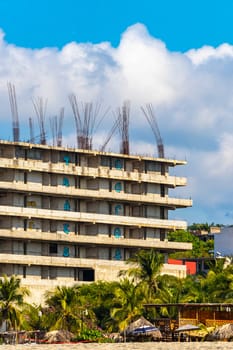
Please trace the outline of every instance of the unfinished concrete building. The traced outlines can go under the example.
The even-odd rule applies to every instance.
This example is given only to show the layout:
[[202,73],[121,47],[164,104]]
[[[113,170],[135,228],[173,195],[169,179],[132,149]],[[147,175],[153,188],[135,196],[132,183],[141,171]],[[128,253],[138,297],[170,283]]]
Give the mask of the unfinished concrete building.
[[[167,231],[186,228],[186,223],[182,221],[168,220],[169,210],[191,206],[193,202],[189,199],[180,199],[169,197],[168,189],[186,185],[186,178],[169,176],[169,167],[184,165],[185,161],[101,152],[19,142],[1,141],[0,142],[0,274],[15,274],[22,278],[22,284],[30,287],[33,291],[34,301],[39,301],[44,291],[56,285],[70,285],[80,281],[115,280],[120,269],[126,268],[125,261],[140,249],[154,248],[164,254],[166,259],[168,252],[191,249],[191,243],[168,242]],[[164,271],[184,275],[183,266],[175,266],[164,264]]]

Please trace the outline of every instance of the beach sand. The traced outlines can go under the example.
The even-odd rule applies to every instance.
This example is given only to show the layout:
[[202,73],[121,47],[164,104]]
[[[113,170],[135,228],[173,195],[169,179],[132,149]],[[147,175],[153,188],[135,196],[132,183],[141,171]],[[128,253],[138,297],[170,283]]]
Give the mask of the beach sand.
[[170,342],[166,343],[158,342],[153,342],[135,343],[131,343],[108,343],[104,344],[94,343],[87,343],[65,344],[51,344],[49,345],[45,344],[41,345],[35,344],[13,345],[0,345],[0,349],[17,350],[23,350],[27,349],[34,350],[148,350],[152,349],[155,350],[209,350],[233,350],[233,342],[184,342],[180,343],[176,342]]

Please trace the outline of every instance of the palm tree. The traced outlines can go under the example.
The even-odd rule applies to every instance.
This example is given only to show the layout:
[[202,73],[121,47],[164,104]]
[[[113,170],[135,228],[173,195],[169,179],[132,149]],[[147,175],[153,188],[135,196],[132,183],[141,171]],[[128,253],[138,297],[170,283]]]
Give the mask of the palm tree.
[[22,325],[24,330],[30,331],[37,330],[48,330],[46,322],[47,319],[45,310],[40,304],[39,306],[34,304],[26,304],[23,309],[23,321]]
[[114,291],[117,285],[117,282],[110,282],[99,281],[89,284],[84,284],[79,287],[80,298],[82,299],[82,304],[87,306],[89,317],[89,321],[92,321],[93,328],[96,325],[102,329],[112,332],[113,330],[112,319],[110,314],[111,310],[114,306],[113,300],[115,296]]
[[4,274],[0,280],[0,310],[1,312],[0,317],[0,321],[1,327],[4,323],[7,329],[18,329],[21,323],[21,308],[24,304],[24,297],[30,294],[26,288],[22,288],[20,284],[21,284],[21,279],[13,275],[9,278]]
[[[154,301],[155,304],[175,304],[180,302],[182,297],[183,281],[183,280],[176,277],[172,275],[164,274],[166,275],[160,275],[158,278],[158,283],[159,289],[155,298]],[[168,307],[164,306],[160,308],[160,314],[167,317],[171,318],[175,318],[177,315],[177,308],[175,307]]]
[[137,317],[142,315],[144,311],[143,302],[144,304],[144,294],[139,285],[136,285],[126,278],[117,284],[114,294],[116,295],[113,301],[116,305],[112,310],[111,315],[113,319],[117,324],[120,331],[122,331],[127,327],[129,323]]
[[152,249],[148,251],[141,250],[137,253],[131,258],[127,260],[127,263],[133,265],[128,271],[119,273],[122,275],[125,273],[139,281],[139,283],[143,283],[147,286],[147,290],[148,302],[150,302],[155,295],[159,289],[158,282],[158,278],[160,274],[164,261],[164,256],[160,253]]
[[48,318],[47,321],[49,325],[50,330],[54,330],[61,329],[71,331],[80,327],[81,321],[79,313],[79,306],[80,304],[77,291],[75,287],[57,286],[54,292],[46,292],[46,303],[49,307],[49,311],[51,311],[47,313]]

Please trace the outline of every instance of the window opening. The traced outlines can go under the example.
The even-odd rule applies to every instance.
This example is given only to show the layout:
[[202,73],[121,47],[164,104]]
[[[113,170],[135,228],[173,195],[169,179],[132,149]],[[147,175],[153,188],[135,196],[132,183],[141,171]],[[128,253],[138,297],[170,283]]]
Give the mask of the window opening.
[[119,193],[120,192],[122,191],[122,185],[119,181],[118,183],[116,183],[114,187],[115,191]]
[[120,238],[121,236],[121,229],[118,227],[114,229],[114,237],[116,238]]
[[70,186],[69,181],[69,179],[65,177],[63,179],[63,186],[69,187]]
[[69,251],[69,247],[64,247],[63,252],[63,256],[65,257],[69,257],[70,253]]
[[70,204],[68,200],[66,200],[64,204],[64,210],[66,211],[70,211]]
[[123,166],[122,161],[123,160],[117,159],[115,161],[115,168],[119,170],[121,170]]
[[63,226],[63,232],[67,234],[71,233],[70,232],[69,225],[69,223],[64,223]]
[[49,244],[49,254],[57,254],[58,249],[57,248],[57,244],[56,243],[53,243]]
[[122,258],[121,251],[118,247],[115,251],[114,259],[117,260],[121,260]]
[[122,208],[122,205],[116,205],[115,208],[115,215],[120,215],[120,212]]
[[69,165],[70,159],[71,158],[67,155],[65,155],[63,159],[66,165]]

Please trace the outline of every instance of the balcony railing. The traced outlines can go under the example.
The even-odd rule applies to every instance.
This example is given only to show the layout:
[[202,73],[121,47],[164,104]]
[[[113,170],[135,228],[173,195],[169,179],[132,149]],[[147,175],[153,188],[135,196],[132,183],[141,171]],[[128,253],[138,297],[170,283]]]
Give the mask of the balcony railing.
[[29,219],[34,218],[49,219],[53,220],[79,222],[89,222],[95,224],[101,223],[104,224],[108,224],[124,226],[139,227],[143,227],[160,228],[172,230],[181,229],[186,229],[188,224],[184,221],[159,219],[146,218],[142,217],[135,217],[115,215],[110,215],[91,213],[82,212],[78,212],[59,210],[53,210],[33,208],[25,208],[13,206],[0,205],[0,215],[7,216],[17,216],[27,218]]
[[175,242],[165,241],[161,241],[158,239],[140,239],[128,238],[120,237],[120,238],[96,235],[92,236],[88,235],[79,235],[60,233],[40,232],[33,230],[24,231],[19,229],[13,230],[0,229],[0,238],[22,239],[26,239],[42,241],[66,243],[84,245],[90,245],[116,247],[139,248],[154,248],[166,251],[188,250],[192,249],[192,244],[190,243]]
[[16,182],[0,181],[0,189],[8,191],[13,191],[26,192],[38,194],[47,194],[53,196],[67,196],[75,198],[75,197],[100,199],[130,202],[147,203],[151,203],[171,207],[187,207],[192,206],[192,199],[187,199],[173,198],[166,196],[162,197],[158,194],[140,194],[124,193],[123,191],[119,192],[114,191],[110,192],[106,190],[96,190],[75,188],[71,186],[69,187],[64,186],[60,185],[56,186],[46,186],[39,183],[31,183],[25,184],[21,182]]
[[143,173],[135,171],[127,171],[115,169],[111,169],[101,166],[97,168],[90,167],[84,166],[77,166],[73,164],[57,163],[48,162],[44,162],[40,160],[30,160],[16,159],[0,158],[0,166],[3,168],[15,168],[29,171],[48,172],[60,174],[74,175],[79,176],[86,176],[94,178],[109,178],[117,180],[125,180],[139,182],[144,182],[162,184],[169,186],[169,187],[184,186],[187,184],[187,179],[184,177],[178,177],[166,175],[161,175],[157,173]]

